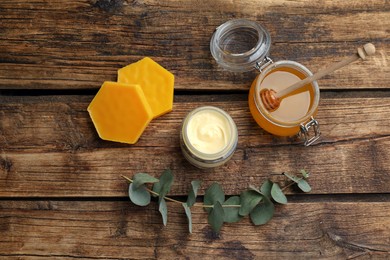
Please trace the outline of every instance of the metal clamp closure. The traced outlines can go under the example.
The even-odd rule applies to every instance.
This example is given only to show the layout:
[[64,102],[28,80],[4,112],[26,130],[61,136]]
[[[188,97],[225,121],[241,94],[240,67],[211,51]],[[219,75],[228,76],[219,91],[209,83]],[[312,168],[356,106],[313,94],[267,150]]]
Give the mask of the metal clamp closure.
[[[320,128],[319,130],[319,125],[318,121],[313,118],[315,117],[311,117],[311,119],[308,123],[304,124],[303,123],[300,125],[300,129],[299,136],[304,140],[304,144],[305,146],[309,146],[319,139],[319,138],[321,135]],[[314,133],[314,135],[310,137],[309,130],[312,126],[313,127]]]
[[273,63],[273,60],[267,56],[261,61],[260,62],[256,62],[255,66],[255,70],[256,68],[260,73],[268,66]]

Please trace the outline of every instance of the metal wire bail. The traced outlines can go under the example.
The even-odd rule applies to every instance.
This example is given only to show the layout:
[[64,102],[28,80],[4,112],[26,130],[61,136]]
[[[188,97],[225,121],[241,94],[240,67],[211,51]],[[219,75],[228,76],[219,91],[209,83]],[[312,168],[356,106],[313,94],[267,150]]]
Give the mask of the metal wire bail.
[[257,70],[261,73],[266,67],[273,63],[273,61],[270,57],[266,56],[262,61],[258,62],[256,62],[255,67],[256,71]]
[[[313,116],[312,116],[310,121],[308,123],[304,124],[303,123],[300,125],[300,129],[301,129],[299,133],[300,138],[302,138],[305,146],[309,146],[319,139],[319,138],[321,135],[319,124],[317,120],[315,120]],[[310,137],[309,131],[313,126],[314,134],[314,135]]]

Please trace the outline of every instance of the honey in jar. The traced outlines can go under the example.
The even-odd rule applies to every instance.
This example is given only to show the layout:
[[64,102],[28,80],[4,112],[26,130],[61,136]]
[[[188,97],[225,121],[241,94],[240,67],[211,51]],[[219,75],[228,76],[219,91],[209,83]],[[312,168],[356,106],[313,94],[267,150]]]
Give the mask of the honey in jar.
[[[256,22],[243,19],[235,19],[226,22],[218,27],[211,38],[210,46],[211,54],[220,66],[228,70],[235,72],[243,72],[255,69],[261,72],[252,83],[249,93],[249,106],[252,116],[259,126],[269,133],[279,136],[289,136],[300,135],[303,139],[305,145],[310,145],[319,138],[320,134],[318,122],[314,118],[317,111],[319,100],[319,88],[317,82],[315,81],[291,93],[286,97],[282,101],[279,108],[274,111],[268,111],[262,102],[260,94],[263,89],[271,89],[279,91],[288,87],[296,82],[312,75],[310,71],[301,64],[293,61],[282,61],[274,62],[268,56],[271,44],[271,39],[268,31]],[[314,134],[309,133],[310,128],[314,129]]]
[[252,115],[258,125],[268,132],[280,136],[292,136],[299,133],[306,124],[312,121],[312,117],[316,114],[319,101],[319,88],[316,81],[306,85],[302,88],[291,93],[282,101],[279,108],[272,112],[267,110],[264,106],[260,97],[260,92],[264,89],[271,89],[279,91],[313,74],[308,69],[299,63],[291,61],[280,61],[271,64],[254,80],[251,86],[248,98],[249,107]]

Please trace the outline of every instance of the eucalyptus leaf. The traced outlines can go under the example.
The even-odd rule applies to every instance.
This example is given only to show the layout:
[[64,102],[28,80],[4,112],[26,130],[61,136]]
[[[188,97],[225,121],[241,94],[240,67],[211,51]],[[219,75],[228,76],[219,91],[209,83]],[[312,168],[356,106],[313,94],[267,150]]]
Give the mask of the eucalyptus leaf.
[[271,197],[271,191],[273,183],[273,182],[268,179],[262,184],[262,186],[260,188],[260,192],[265,196],[270,199]]
[[304,192],[309,192],[311,191],[311,187],[310,186],[306,180],[301,179],[298,183],[298,187]]
[[161,199],[159,203],[159,211],[161,214],[163,221],[164,226],[168,225],[167,224],[167,205],[165,199]]
[[309,177],[309,172],[305,171],[307,170],[301,169],[300,172],[305,180],[306,179]]
[[214,204],[212,209],[208,216],[208,222],[211,226],[214,231],[218,233],[220,230],[223,224],[224,220],[224,210],[220,202],[218,201],[217,200]]
[[196,201],[197,192],[201,184],[201,181],[197,180],[191,182],[191,188],[188,195],[187,202],[186,202],[189,207],[193,206]]
[[271,190],[271,195],[273,199],[277,202],[281,204],[287,204],[287,199],[283,192],[280,188],[278,184],[277,183],[273,183]]
[[301,178],[294,176],[290,175],[287,173],[283,173],[285,176],[296,183],[297,183],[303,178]]
[[171,171],[172,170],[166,169],[162,174],[159,179],[159,182],[155,183],[153,186],[153,191],[159,194],[159,202],[166,196],[169,191],[174,179],[173,175]]
[[262,200],[263,196],[257,192],[252,190],[246,190],[240,194],[240,200],[241,206],[239,210],[239,214],[242,216],[244,216],[248,215],[261,200]]
[[[221,205],[225,200],[225,195],[220,184],[216,183],[213,183],[206,191],[204,197],[204,205],[208,205],[210,206],[214,205],[217,200]],[[209,214],[211,210],[211,209],[206,207],[205,209]]]
[[133,176],[133,183],[135,188],[137,188],[143,184],[146,183],[155,183],[159,181],[158,179],[146,173],[138,173]]
[[182,205],[184,209],[188,220],[188,224],[189,232],[192,233],[192,216],[190,208],[186,203],[182,203]]
[[258,204],[253,210],[250,214],[251,221],[252,221],[254,225],[262,225],[267,223],[273,216],[275,208],[273,203],[268,198],[264,198],[263,203]]
[[149,204],[151,200],[151,196],[149,192],[148,190],[147,192],[145,185],[140,185],[137,189],[132,182],[129,186],[129,192],[128,190],[130,200],[135,204],[139,206],[145,206]]
[[249,189],[258,193],[262,195],[262,194],[258,188],[252,185],[249,185]]
[[224,222],[231,223],[237,222],[243,217],[239,215],[239,211],[240,207],[225,207],[228,205],[239,206],[240,204],[240,197],[238,196],[232,196],[223,203],[224,208],[223,206],[224,214]]

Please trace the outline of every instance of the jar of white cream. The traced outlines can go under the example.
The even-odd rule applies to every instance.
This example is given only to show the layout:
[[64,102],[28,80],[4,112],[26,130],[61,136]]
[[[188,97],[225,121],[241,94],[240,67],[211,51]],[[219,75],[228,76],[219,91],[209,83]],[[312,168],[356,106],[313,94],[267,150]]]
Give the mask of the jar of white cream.
[[184,156],[190,163],[199,168],[211,168],[222,165],[231,158],[236,148],[238,140],[238,134],[236,125],[230,115],[221,109],[211,106],[205,106],[194,109],[186,116],[183,122],[180,137],[181,148]]

